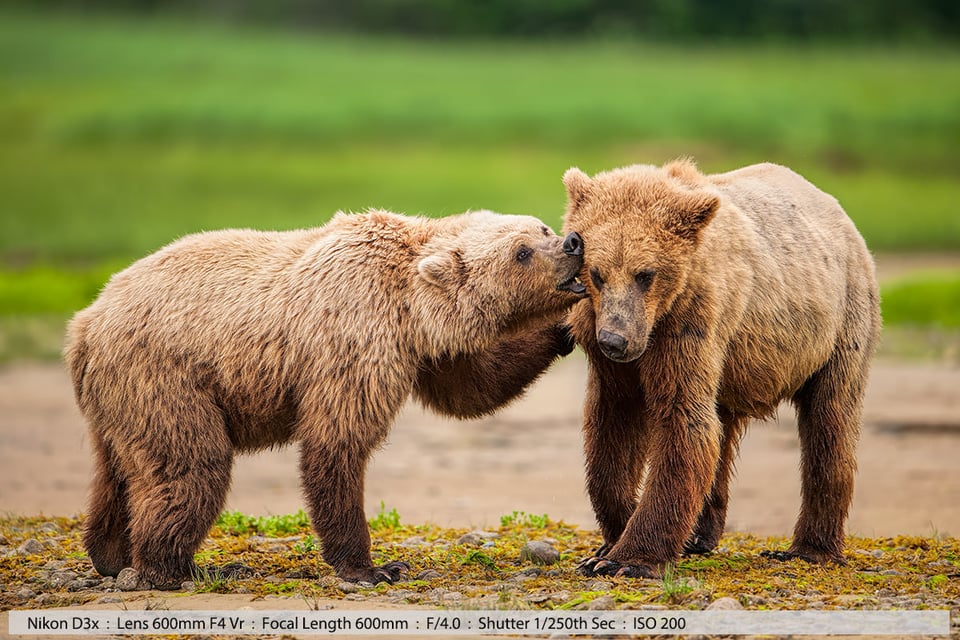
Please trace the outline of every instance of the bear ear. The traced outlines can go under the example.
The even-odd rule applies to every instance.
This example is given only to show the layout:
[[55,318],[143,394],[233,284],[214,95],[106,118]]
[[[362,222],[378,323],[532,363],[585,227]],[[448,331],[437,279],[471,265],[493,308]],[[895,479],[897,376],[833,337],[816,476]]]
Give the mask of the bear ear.
[[579,207],[589,194],[591,183],[590,178],[582,171],[576,167],[572,167],[566,171],[563,177],[563,181],[566,187],[569,201],[573,208]]
[[417,266],[418,274],[427,282],[435,286],[443,288],[450,284],[456,278],[456,272],[454,260],[451,253],[444,253],[432,254],[421,259]]
[[710,192],[700,191],[690,193],[684,196],[671,213],[671,220],[668,226],[674,234],[684,239],[695,242],[697,241],[701,230],[713,219],[720,205],[720,196]]

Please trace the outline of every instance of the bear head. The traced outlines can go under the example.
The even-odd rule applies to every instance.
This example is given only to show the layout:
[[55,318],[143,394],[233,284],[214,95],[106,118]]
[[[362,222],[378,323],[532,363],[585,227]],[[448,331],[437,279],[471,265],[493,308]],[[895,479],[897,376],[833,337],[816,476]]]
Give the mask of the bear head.
[[577,235],[564,240],[536,217],[499,214],[487,211],[475,211],[435,220],[436,231],[424,245],[416,260],[414,310],[424,315],[423,324],[430,328],[428,339],[436,346],[429,351],[449,351],[455,343],[458,351],[481,350],[497,335],[520,330],[552,318],[557,320],[578,300],[586,295],[585,287],[579,280],[583,253]]
[[581,278],[587,287],[594,315],[597,344],[604,355],[617,362],[631,362],[643,354],[656,321],[666,313],[686,285],[691,263],[704,229],[714,217],[721,200],[691,162],[678,161],[661,168],[644,165],[635,165],[598,174],[591,178],[577,168],[570,168],[563,177],[569,199],[563,228],[566,233],[578,232],[581,236],[585,253]]

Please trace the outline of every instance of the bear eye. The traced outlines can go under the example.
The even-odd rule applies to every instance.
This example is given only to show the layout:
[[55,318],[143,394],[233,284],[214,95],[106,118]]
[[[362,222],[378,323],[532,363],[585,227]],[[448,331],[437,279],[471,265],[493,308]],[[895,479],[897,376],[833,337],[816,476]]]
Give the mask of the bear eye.
[[545,226],[543,227],[542,228],[542,232],[544,236],[549,236],[550,234],[550,230]]
[[523,245],[516,253],[515,257],[518,262],[525,262],[533,255],[533,250]]
[[645,290],[649,288],[656,274],[656,271],[652,269],[647,269],[637,273],[635,276],[635,280],[638,286],[643,290]]
[[595,287],[599,290],[601,290],[604,284],[604,281],[599,272],[596,268],[592,268],[589,273],[592,281]]

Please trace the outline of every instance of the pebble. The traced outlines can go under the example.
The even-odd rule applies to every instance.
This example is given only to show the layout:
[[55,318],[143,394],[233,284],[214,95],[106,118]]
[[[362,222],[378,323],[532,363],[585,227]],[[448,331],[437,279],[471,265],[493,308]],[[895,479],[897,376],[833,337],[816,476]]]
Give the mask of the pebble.
[[188,592],[194,591],[196,587],[195,581],[185,581],[181,583],[181,590]]
[[122,597],[115,595],[106,595],[99,598],[96,602],[102,604],[113,604],[122,602]]
[[344,596],[344,600],[355,601],[363,601],[367,599],[366,596],[358,593],[349,593]]
[[73,581],[66,585],[69,591],[77,591],[96,588],[100,586],[102,580],[95,578],[82,578]]
[[61,588],[78,579],[78,575],[72,571],[54,571],[46,582],[52,588],[57,589]]
[[722,597],[709,604],[706,609],[712,611],[721,610],[740,610],[744,608],[739,601],[731,597]]
[[337,585],[337,589],[339,589],[341,593],[355,593],[361,589],[355,582],[342,582]]
[[463,599],[463,594],[457,591],[448,591],[443,594],[440,599],[443,602],[448,602],[459,601]]
[[538,565],[552,565],[559,561],[560,555],[558,551],[551,545],[542,541],[529,541],[523,545],[520,554],[520,560],[532,562]]
[[899,576],[903,574],[893,569],[889,569],[880,572],[880,575],[887,576]]
[[140,577],[138,572],[134,568],[128,567],[120,571],[120,572],[116,578],[115,586],[121,591],[136,591],[140,586]]
[[922,600],[918,598],[907,598],[899,601],[898,605],[905,608],[916,608],[922,604]]
[[615,599],[609,595],[604,595],[596,598],[589,603],[588,608],[590,610],[608,610],[615,609],[616,605]]
[[479,530],[475,530],[463,535],[457,540],[457,544],[476,546],[484,544],[500,537],[498,533]]
[[17,592],[18,597],[24,600],[28,600],[37,596],[36,592],[28,588],[24,587]]
[[750,594],[746,594],[741,596],[742,601],[748,606],[757,606],[766,604],[769,601],[764,597]]
[[612,589],[613,583],[601,580],[594,580],[587,583],[586,590],[591,591],[606,591]]
[[870,555],[874,558],[878,558],[876,559],[882,558],[885,554],[883,550],[879,549],[876,549],[872,551],[871,550]]
[[441,573],[434,569],[427,569],[418,574],[416,577],[417,580],[430,581],[441,578]]
[[99,587],[104,590],[112,589],[116,588],[115,582],[115,578],[111,576],[107,576],[109,577],[102,578]]
[[35,539],[31,538],[22,543],[17,549],[17,553],[21,555],[32,555],[40,553],[45,549],[44,545]]
[[354,583],[344,581],[339,584],[338,588],[341,592],[346,594],[355,593],[359,590],[359,586]]
[[60,527],[54,522],[46,522],[40,526],[37,530],[42,532],[53,533],[61,533]]
[[567,591],[558,591],[549,595],[549,599],[555,604],[561,604],[566,602],[570,600],[571,594]]
[[670,608],[664,605],[654,604],[642,604],[637,607],[637,610],[642,610],[655,611],[666,610]]
[[426,546],[429,544],[423,536],[413,536],[400,543],[400,546],[405,547],[413,548]]

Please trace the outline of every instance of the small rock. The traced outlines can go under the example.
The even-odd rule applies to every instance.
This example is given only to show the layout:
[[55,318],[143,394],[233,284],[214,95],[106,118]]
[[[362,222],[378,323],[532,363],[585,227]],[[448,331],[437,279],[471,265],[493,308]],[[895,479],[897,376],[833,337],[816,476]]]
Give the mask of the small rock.
[[883,553],[885,552],[880,549],[875,549],[870,552],[870,555],[874,558],[878,558],[876,559],[882,558],[885,554]]
[[78,575],[72,571],[57,571],[52,573],[47,582],[48,586],[55,589],[61,588],[78,579]]
[[463,535],[457,540],[457,544],[466,545],[477,546],[493,540],[500,537],[498,533],[479,530],[475,530]]
[[22,543],[17,549],[17,553],[21,555],[32,555],[40,553],[45,549],[44,545],[36,539],[31,538]]
[[346,594],[355,593],[359,590],[359,586],[354,583],[344,581],[339,584],[338,588],[341,592]]
[[666,610],[670,608],[664,605],[654,604],[642,604],[637,607],[637,610],[644,610],[655,611]]
[[65,569],[67,566],[67,562],[64,560],[54,560],[46,563],[43,568],[50,571],[57,571]]
[[365,595],[357,593],[347,593],[344,598],[345,600],[354,601],[363,601],[367,599]]
[[558,591],[549,595],[549,599],[555,604],[561,604],[567,602],[571,597],[569,591]]
[[481,547],[486,548],[491,548],[495,546],[495,542],[493,540],[489,540],[482,543]]
[[115,588],[115,577],[109,576],[101,579],[99,587],[104,590],[113,589]]
[[416,577],[417,580],[430,581],[441,578],[440,572],[434,569],[427,569],[418,574]]
[[551,599],[550,594],[544,593],[536,593],[538,594],[533,594],[526,597],[527,602],[535,604],[539,604],[547,601]]
[[612,589],[613,583],[601,580],[594,580],[587,583],[586,590],[591,591],[606,591]]
[[33,601],[37,606],[42,607],[51,606],[56,604],[59,600],[55,595],[48,593],[40,593]]
[[185,581],[181,583],[181,590],[188,592],[194,591],[196,587],[195,581]]
[[517,576],[518,575],[528,576],[532,578],[541,576],[543,573],[543,571],[537,567],[529,567],[518,572]]
[[454,602],[459,601],[463,599],[463,594],[457,591],[447,591],[441,596],[440,600],[443,602]]
[[897,592],[891,589],[887,588],[882,588],[876,591],[876,595],[881,598],[892,598],[897,596]]
[[542,541],[529,541],[523,545],[520,554],[521,561],[528,561],[538,565],[549,565],[554,564],[559,561],[560,557],[559,552],[554,547],[547,543]]
[[122,597],[115,595],[105,595],[96,600],[97,603],[106,604],[122,603]]
[[134,569],[130,567],[120,570],[120,572],[116,578],[116,587],[121,591],[134,591],[139,588],[141,582],[139,573]]
[[713,601],[707,606],[706,610],[741,610],[743,607],[738,600],[731,597],[723,597]]
[[757,606],[766,604],[769,601],[764,597],[751,594],[741,595],[741,600],[748,606]]
[[588,608],[590,610],[608,610],[615,609],[616,605],[615,599],[609,595],[604,595],[596,598],[589,603]]
[[69,591],[78,591],[97,588],[101,584],[101,579],[91,578],[80,578],[69,583],[66,587]]
[[28,600],[37,596],[36,592],[28,588],[24,587],[18,591],[16,595],[20,598],[24,600]]
[[899,601],[898,605],[904,608],[914,608],[918,607],[922,604],[922,600],[918,598],[906,598]]
[[336,576],[328,575],[320,578],[319,582],[320,586],[328,588],[336,586],[342,581]]
[[405,547],[413,548],[426,546],[429,544],[423,536],[413,536],[400,543],[400,546]]
[[52,522],[46,522],[37,529],[41,532],[52,533],[61,533],[61,529],[56,523]]
[[893,569],[889,569],[880,572],[880,575],[887,576],[899,576],[903,574]]

